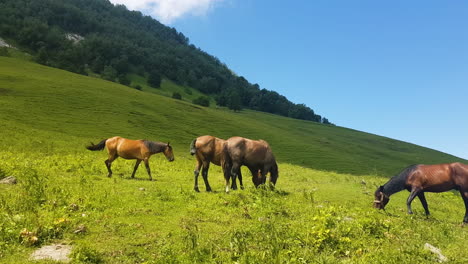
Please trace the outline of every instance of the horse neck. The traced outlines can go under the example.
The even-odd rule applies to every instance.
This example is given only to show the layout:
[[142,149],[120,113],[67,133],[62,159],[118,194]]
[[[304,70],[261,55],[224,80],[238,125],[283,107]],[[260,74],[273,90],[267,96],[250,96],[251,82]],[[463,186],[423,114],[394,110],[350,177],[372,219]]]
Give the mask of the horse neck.
[[165,143],[149,141],[145,141],[145,144],[152,155],[153,154],[159,153],[163,151],[166,145]]
[[383,193],[384,193],[389,196],[400,191],[404,191],[402,190],[406,189],[406,177],[407,175],[402,173],[402,174],[396,176],[390,179],[383,187]]
[[389,196],[400,191],[404,190],[407,187],[405,186],[406,180],[404,179],[399,179],[398,177],[394,177],[383,186],[383,193]]
[[389,196],[393,194],[403,190],[406,189],[406,182],[407,178],[413,171],[416,167],[416,165],[414,165],[407,168],[398,175],[395,176],[390,179],[383,187],[383,193]]

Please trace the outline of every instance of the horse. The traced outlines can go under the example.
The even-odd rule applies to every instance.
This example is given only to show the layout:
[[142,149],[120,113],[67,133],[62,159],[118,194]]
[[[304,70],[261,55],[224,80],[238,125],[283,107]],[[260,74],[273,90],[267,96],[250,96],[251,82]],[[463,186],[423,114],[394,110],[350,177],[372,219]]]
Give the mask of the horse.
[[153,180],[151,174],[149,163],[149,159],[151,155],[163,152],[168,161],[174,161],[174,156],[172,146],[168,143],[157,142],[145,140],[132,140],[116,136],[111,138],[105,139],[95,145],[93,143],[85,148],[89,150],[94,151],[102,150],[106,147],[108,154],[108,159],[104,161],[108,171],[108,177],[112,177],[111,163],[119,157],[126,159],[136,159],[136,162],[131,178],[134,178],[136,171],[142,160],[144,163],[151,182]]
[[380,209],[384,209],[391,195],[405,189],[411,192],[407,200],[407,209],[409,214],[413,213],[411,206],[413,199],[417,196],[421,202],[427,216],[431,215],[430,214],[424,192],[444,192],[454,189],[459,191],[464,201],[466,211],[463,222],[468,224],[468,165],[457,163],[446,163],[448,164],[425,165],[414,165],[410,166],[397,175],[392,178],[385,184],[377,189],[375,193],[374,207]]
[[270,183],[275,185],[279,176],[278,171],[278,166],[269,144],[263,140],[253,140],[241,137],[232,137],[226,140],[224,154],[225,152],[225,159],[224,174],[226,182],[226,192],[229,192],[228,186],[230,177],[232,177],[232,188],[233,190],[237,189],[236,183],[236,179],[241,173],[240,167],[244,165],[248,167],[252,175],[252,180],[256,188],[261,184],[266,184],[266,174],[270,172]]
[[[197,161],[194,172],[194,191],[199,192],[198,182],[198,178],[201,167],[202,169],[202,176],[205,184],[206,190],[208,192],[212,191],[208,181],[208,173],[210,162],[216,165],[224,167],[224,148],[225,140],[212,136],[206,135],[198,137],[191,142],[190,147],[190,154],[195,156]],[[239,181],[242,189],[243,188],[242,177],[239,173]],[[228,184],[229,182],[225,183]]]

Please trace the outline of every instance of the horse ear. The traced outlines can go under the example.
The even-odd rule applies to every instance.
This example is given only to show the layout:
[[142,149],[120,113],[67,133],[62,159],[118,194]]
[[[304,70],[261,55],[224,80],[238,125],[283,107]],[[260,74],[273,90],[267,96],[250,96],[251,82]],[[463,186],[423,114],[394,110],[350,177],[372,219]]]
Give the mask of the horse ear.
[[384,192],[383,191],[384,186],[380,186],[379,189],[380,192]]
[[170,146],[170,142],[169,143],[168,141],[167,146]]

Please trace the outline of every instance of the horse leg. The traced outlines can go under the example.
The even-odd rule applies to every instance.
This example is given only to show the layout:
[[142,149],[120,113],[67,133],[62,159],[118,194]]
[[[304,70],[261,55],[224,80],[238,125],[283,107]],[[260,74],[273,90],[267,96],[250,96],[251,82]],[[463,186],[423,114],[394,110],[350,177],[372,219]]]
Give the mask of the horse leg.
[[242,178],[242,172],[243,171],[239,170],[239,174],[238,175],[240,187],[243,191],[244,189]]
[[468,225],[468,190],[460,190],[461,195],[463,199],[465,205],[465,209],[466,209],[464,218],[463,223],[467,223]]
[[136,172],[141,162],[140,158],[139,160],[138,158],[135,164],[133,172],[131,176],[131,178],[134,178]]
[[260,174],[261,180],[261,184],[265,184],[266,182],[266,175],[269,171],[269,167],[268,169],[265,167],[264,166],[262,170],[261,170],[259,174]]
[[418,197],[421,202],[422,205],[425,211],[426,215],[427,216],[431,215],[430,214],[428,207],[427,202],[425,198],[424,192],[422,192],[418,194]]
[[149,180],[152,181],[153,181],[151,174],[150,165],[149,167],[149,162],[148,158],[145,158],[144,161],[147,172],[149,176]]
[[198,160],[198,156],[197,158],[197,162],[194,172],[194,190],[197,192],[199,192],[198,182],[198,178],[201,166],[201,162]]
[[240,170],[240,164],[238,163],[233,163],[233,165],[231,169],[232,183],[232,184],[231,188],[236,191],[237,187],[236,179],[239,174]]
[[114,160],[118,157],[116,154],[112,155],[110,153],[108,159],[104,162],[108,170],[108,177],[111,177],[113,173],[111,169],[111,165]]
[[[237,178],[239,179],[239,183],[240,183],[242,189],[243,189],[242,178],[242,173],[240,167],[238,171]],[[233,190],[237,189],[237,184],[235,180],[234,179],[231,183],[231,187]]]
[[205,184],[206,190],[207,192],[211,192],[212,191],[208,181],[208,172],[210,164],[211,163],[207,162],[203,164],[202,172],[202,176]]
[[415,189],[412,189],[411,193],[410,194],[410,195],[407,200],[407,204],[408,214],[413,214],[413,212],[411,208],[411,204],[414,198],[418,195],[419,191]]
[[252,175],[252,181],[255,187],[258,187],[259,183],[260,184],[258,179],[259,173],[259,169],[256,167],[249,167],[249,169]]

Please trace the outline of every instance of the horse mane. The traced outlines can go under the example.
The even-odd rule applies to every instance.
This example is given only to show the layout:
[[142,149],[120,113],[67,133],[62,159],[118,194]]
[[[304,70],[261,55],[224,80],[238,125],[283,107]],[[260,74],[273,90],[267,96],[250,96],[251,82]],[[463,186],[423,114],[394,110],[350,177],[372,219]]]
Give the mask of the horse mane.
[[383,185],[383,193],[384,193],[389,196],[397,192],[404,190],[406,187],[406,181],[408,177],[418,166],[417,164],[410,166],[406,168],[401,172],[390,179],[387,183]]
[[165,148],[167,144],[160,142],[156,142],[147,140],[143,140],[144,145],[148,148],[149,151],[154,154],[157,153],[164,151],[164,147]]

